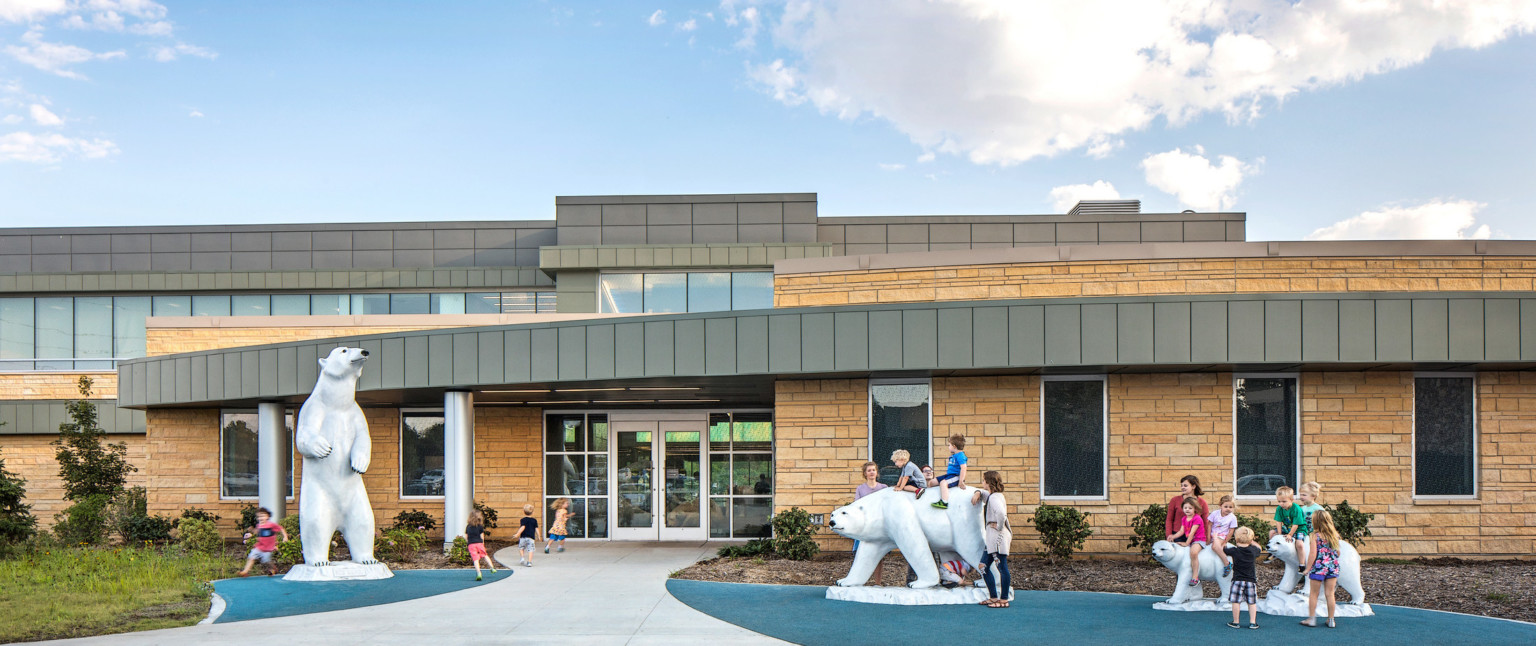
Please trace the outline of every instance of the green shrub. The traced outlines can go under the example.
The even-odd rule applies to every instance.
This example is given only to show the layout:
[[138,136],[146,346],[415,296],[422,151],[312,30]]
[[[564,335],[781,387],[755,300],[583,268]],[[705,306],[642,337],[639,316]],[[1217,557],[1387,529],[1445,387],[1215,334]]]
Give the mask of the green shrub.
[[[1254,535],[1254,541],[1262,548],[1267,546],[1269,532],[1273,526],[1269,520],[1259,515],[1250,515],[1238,514],[1238,523],[1239,527],[1247,527],[1253,531]],[[1229,541],[1233,538],[1229,536]]]
[[1140,548],[1141,553],[1150,557],[1153,545],[1157,542],[1166,539],[1166,506],[1158,504],[1151,504],[1131,520],[1132,534],[1128,547]]
[[798,507],[792,507],[773,516],[771,520],[774,532],[772,550],[780,557],[792,560],[809,560],[817,555],[819,548],[811,537],[815,531],[808,512]]
[[51,443],[57,448],[55,457],[58,462],[66,499],[77,502],[99,495],[110,499],[123,489],[128,474],[137,470],[127,460],[125,443],[112,444],[104,442],[105,432],[99,427],[96,407],[90,400],[92,380],[83,375],[77,383],[81,399],[69,401],[66,405],[69,421],[60,424],[58,438]]
[[258,505],[251,503],[247,503],[241,507],[240,514],[240,523],[239,528],[242,530],[253,528],[258,524],[257,515]]
[[413,509],[400,512],[394,519],[393,528],[409,529],[426,532],[434,530],[437,526],[436,521],[425,511]]
[[493,529],[497,527],[498,511],[481,502],[477,501],[473,503],[474,509],[481,512],[485,522],[484,528],[489,529]]
[[221,517],[211,512],[199,508],[193,507],[182,511],[180,518],[187,519],[187,518],[207,521],[216,524]]
[[1324,509],[1328,511],[1334,522],[1335,526],[1343,540],[1358,548],[1365,543],[1365,538],[1372,535],[1368,523],[1374,519],[1374,514],[1362,512],[1351,506],[1344,499],[1336,508],[1329,505],[1323,505]]
[[188,551],[207,554],[216,554],[221,552],[225,545],[212,520],[184,516],[177,522],[176,529],[180,545]]
[[1031,519],[1044,548],[1036,552],[1054,562],[1058,558],[1069,559],[1074,552],[1082,547],[1086,539],[1094,533],[1088,522],[1088,514],[1071,507],[1048,505],[1040,505],[1036,510]]
[[32,537],[36,532],[36,519],[31,512],[31,505],[24,503],[26,480],[5,469],[3,459],[0,459],[0,549],[7,549]]
[[103,494],[91,494],[55,515],[55,523],[54,532],[64,545],[94,545],[104,541],[108,530],[106,510],[111,498]]
[[453,541],[449,551],[448,558],[450,563],[458,565],[470,565],[470,558],[467,546],[467,538],[463,536],[457,536]]
[[386,561],[403,562],[409,562],[424,548],[426,541],[426,536],[425,532],[411,528],[394,527],[384,531],[381,536],[375,537],[374,552],[375,558]]
[[752,539],[744,545],[732,545],[721,547],[717,552],[717,556],[732,558],[754,557],[773,554],[773,542],[769,539]]
[[106,521],[110,530],[123,538],[124,542],[134,542],[128,535],[130,525],[138,519],[147,516],[147,491],[142,487],[131,487],[121,491],[111,500],[106,510]]
[[173,521],[170,517],[161,515],[139,516],[127,520],[119,529],[120,534],[126,544],[141,545],[147,543],[165,543],[171,541],[171,532],[174,526]]

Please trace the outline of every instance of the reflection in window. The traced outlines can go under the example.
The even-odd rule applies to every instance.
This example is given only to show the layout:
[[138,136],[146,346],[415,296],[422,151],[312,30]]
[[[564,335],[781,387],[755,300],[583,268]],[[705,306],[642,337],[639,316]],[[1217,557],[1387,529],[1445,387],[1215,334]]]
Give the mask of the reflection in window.
[[737,272],[732,275],[732,301],[730,309],[738,310],[769,309],[773,307],[773,274],[769,272]]
[[[259,450],[258,417],[255,412],[225,412],[221,414],[220,498],[257,498],[259,494]],[[293,496],[292,457],[291,451],[287,456],[286,472],[288,478],[285,496]],[[291,446],[293,417],[291,412],[285,414],[284,420]]]
[[1095,377],[1090,379],[1047,379],[1042,382],[1043,420],[1041,469],[1044,495],[1048,497],[1104,497],[1106,489],[1104,477],[1105,455],[1105,383],[1102,378]]
[[61,355],[84,359],[102,359],[108,361],[96,362],[77,362],[74,369],[110,369],[114,366],[110,360],[113,356],[113,314],[111,297],[76,297],[74,301],[74,355]]
[[598,293],[598,311],[605,313],[651,313],[696,312],[772,308],[772,272],[725,272],[659,273],[610,273],[599,276]]
[[31,361],[13,362],[5,360],[25,359],[29,360],[37,356],[34,352],[35,331],[34,300],[30,298],[0,298],[0,368],[11,369],[32,369]]
[[547,530],[553,519],[552,502],[559,498],[570,498],[572,516],[566,527],[570,538],[604,538],[608,536],[607,498],[608,490],[608,426],[606,414],[572,414],[549,414],[545,419],[544,505]]
[[452,293],[430,294],[430,310],[432,314],[466,314],[466,294]]
[[687,273],[687,298],[686,309],[691,312],[724,311],[732,309],[731,294],[731,273],[715,272],[713,273]]
[[149,314],[151,299],[147,297],[117,297],[113,299],[114,317],[114,356],[120,358],[134,358],[146,356],[146,331],[145,320]]
[[343,294],[316,294],[310,296],[311,315],[343,315],[350,314],[350,298]]
[[297,294],[278,294],[271,297],[271,313],[275,316],[308,316],[310,312],[310,300],[307,295]]
[[644,274],[643,286],[644,313],[675,313],[688,311],[687,307],[686,274],[674,273],[672,274]]
[[889,457],[895,450],[903,449],[909,452],[911,461],[918,466],[934,466],[936,471],[943,468],[930,462],[931,450],[929,419],[929,383],[903,384],[886,384],[872,383],[870,387],[872,404],[871,425],[871,460],[880,465],[880,482],[893,487],[899,478],[899,471]]
[[402,413],[401,434],[401,496],[441,496],[444,492],[445,475],[444,470],[444,418],[441,413],[419,413],[408,412]]
[[[73,308],[73,298],[37,298],[36,303],[36,351],[40,359],[67,359],[73,357],[73,337],[74,331]],[[67,370],[72,368],[72,361],[41,361],[37,364],[39,370]]]
[[390,294],[389,314],[426,314],[430,313],[429,294],[420,293],[416,294]]
[[714,413],[709,416],[709,510],[710,536],[717,538],[749,538],[767,536],[771,532],[767,519],[771,515],[774,471],[772,447],[773,435],[773,417],[769,412],[746,412],[742,413]]
[[1415,496],[1473,496],[1477,494],[1475,463],[1476,441],[1475,383],[1472,377],[1423,377],[1415,379],[1414,441]]
[[191,303],[191,312],[193,316],[229,316],[231,312],[231,298],[227,295],[193,295]]
[[1297,379],[1290,377],[1274,378],[1235,378],[1236,452],[1236,491],[1238,495],[1271,496],[1280,486],[1298,487],[1297,442],[1298,435],[1297,398]]
[[191,301],[191,296],[153,296],[152,316],[185,316],[190,315]]
[[270,295],[263,294],[257,295],[246,294],[231,296],[231,316],[269,316],[271,303]]

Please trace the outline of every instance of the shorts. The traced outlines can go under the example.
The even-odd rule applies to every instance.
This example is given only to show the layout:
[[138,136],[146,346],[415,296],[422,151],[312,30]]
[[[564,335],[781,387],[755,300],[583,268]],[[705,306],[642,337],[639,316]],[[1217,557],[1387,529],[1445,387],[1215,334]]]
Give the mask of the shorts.
[[1207,548],[1209,545],[1207,541],[1201,540],[1191,541],[1191,546],[1199,546],[1202,548]]
[[483,543],[470,543],[468,546],[468,551],[472,561],[477,561],[480,559],[487,558],[487,553]]
[[567,536],[566,534],[551,534],[548,536],[549,540],[557,542],[565,540]]
[[1228,541],[1231,533],[1218,533],[1214,535],[1214,541]]
[[271,564],[273,561],[273,556],[274,552],[264,551],[253,548],[249,553],[247,557],[248,560],[257,560],[264,564]]
[[954,484],[958,484],[961,475],[954,473],[946,473],[945,475],[936,477],[936,484],[948,481]]
[[1228,599],[1229,602],[1234,604],[1241,603],[1252,605],[1257,603],[1256,583],[1248,581],[1233,581],[1230,585]]
[[527,537],[523,537],[519,539],[519,550],[524,551],[532,551],[535,546],[535,542],[533,538]]
[[1308,575],[1308,578],[1315,581],[1324,581],[1330,579],[1336,579],[1338,575],[1331,573],[1327,573],[1313,572]]

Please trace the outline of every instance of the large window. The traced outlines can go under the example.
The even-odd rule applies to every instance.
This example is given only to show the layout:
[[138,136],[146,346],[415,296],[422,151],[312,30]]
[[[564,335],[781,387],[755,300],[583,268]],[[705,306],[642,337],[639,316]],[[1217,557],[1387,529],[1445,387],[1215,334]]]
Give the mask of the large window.
[[445,474],[444,469],[444,442],[445,420],[442,411],[401,411],[400,450],[401,496],[406,497],[434,497],[444,495]]
[[773,461],[773,420],[771,412],[712,413],[709,418],[710,488],[710,537],[715,538],[758,538],[771,536],[772,499],[774,478]]
[[1242,496],[1272,496],[1280,486],[1298,487],[1299,479],[1298,447],[1299,437],[1299,418],[1296,376],[1239,376],[1234,379],[1235,400],[1235,464],[1236,494]]
[[1104,376],[1044,377],[1041,386],[1041,446],[1042,496],[1048,498],[1106,498],[1107,462],[1107,399]]
[[[253,499],[259,497],[259,442],[257,413],[253,411],[225,411],[221,415],[220,456],[220,498]],[[286,474],[287,478],[286,496],[291,498],[293,494],[293,458],[291,449],[287,454]],[[289,446],[292,446],[293,415],[290,411],[284,415],[284,422],[289,438]]]
[[1476,426],[1475,381],[1471,376],[1416,377],[1414,389],[1414,495],[1420,497],[1472,497],[1476,495]]
[[[899,471],[891,460],[891,453],[898,449],[908,450],[913,463],[919,466],[931,465],[931,445],[930,386],[928,382],[888,382],[872,381],[870,385],[870,459],[880,465],[880,482],[892,487],[899,478]],[[934,465],[936,471],[940,471],[943,465]]]
[[548,414],[545,419],[545,468],[544,503],[545,531],[552,525],[555,515],[550,503],[560,498],[569,498],[571,515],[566,527],[568,538],[606,538],[608,534],[608,423],[606,414]]
[[772,307],[772,272],[731,272],[609,273],[599,277],[598,294],[599,311],[605,313],[664,313],[764,309]]

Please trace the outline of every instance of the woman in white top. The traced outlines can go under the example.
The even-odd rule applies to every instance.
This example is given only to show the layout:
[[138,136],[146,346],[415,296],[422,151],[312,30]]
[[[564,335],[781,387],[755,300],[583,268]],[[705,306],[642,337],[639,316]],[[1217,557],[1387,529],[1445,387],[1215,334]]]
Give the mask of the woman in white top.
[[[1008,554],[1012,538],[1006,499],[1002,494],[1004,487],[998,471],[988,471],[983,474],[985,498],[980,490],[973,497],[973,504],[985,504],[985,554],[979,565],[988,588],[989,598],[979,604],[994,608],[1008,608],[1011,595],[1011,576],[1008,566]],[[1002,581],[994,581],[991,567],[995,562]]]

